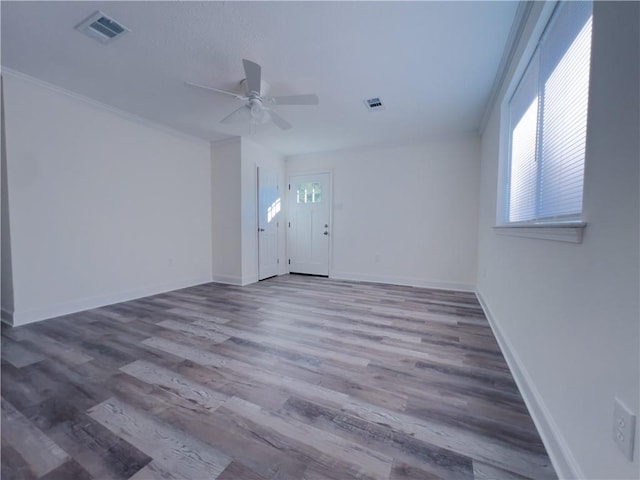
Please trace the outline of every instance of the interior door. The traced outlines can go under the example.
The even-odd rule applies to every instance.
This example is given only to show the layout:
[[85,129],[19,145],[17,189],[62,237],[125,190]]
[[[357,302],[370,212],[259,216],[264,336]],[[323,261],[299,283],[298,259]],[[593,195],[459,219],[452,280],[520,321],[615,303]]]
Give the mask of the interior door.
[[289,269],[291,273],[298,273],[328,276],[329,268],[330,206],[331,202],[330,185],[330,177],[328,173],[299,175],[289,177],[288,194],[288,235]]
[[281,202],[277,181],[277,172],[268,169],[258,168],[258,238],[259,280],[278,275],[278,231],[280,218]]

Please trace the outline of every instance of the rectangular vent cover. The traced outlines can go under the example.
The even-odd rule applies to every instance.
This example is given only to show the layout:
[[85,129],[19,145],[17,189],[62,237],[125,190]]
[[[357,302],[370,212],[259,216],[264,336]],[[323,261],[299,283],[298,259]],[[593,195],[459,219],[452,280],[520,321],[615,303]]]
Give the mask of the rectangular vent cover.
[[130,31],[126,27],[99,11],[97,11],[75,27],[79,31],[96,40],[104,44],[109,43],[115,39]]
[[364,102],[366,106],[369,111],[376,111],[383,110],[385,109],[380,98],[378,97],[368,99],[364,100]]

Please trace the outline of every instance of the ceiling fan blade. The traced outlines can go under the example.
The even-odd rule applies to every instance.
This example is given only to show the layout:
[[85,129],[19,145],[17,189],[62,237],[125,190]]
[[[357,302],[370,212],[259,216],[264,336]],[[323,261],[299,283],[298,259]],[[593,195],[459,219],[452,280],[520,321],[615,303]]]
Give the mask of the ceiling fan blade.
[[299,95],[281,96],[271,97],[267,100],[270,102],[277,105],[318,105],[319,99],[316,94],[307,94],[303,95]]
[[248,93],[254,92],[260,95],[261,93],[261,66],[249,60],[243,59],[243,64],[246,78]]
[[207,90],[212,91],[234,97],[234,98],[242,100],[247,100],[247,97],[241,96],[231,92],[229,92],[211,87],[193,83],[189,82],[185,82],[186,86],[194,87]]
[[275,125],[284,130],[288,130],[293,126],[273,110],[268,110],[269,116],[270,114],[271,119]]
[[249,106],[245,105],[235,110],[220,121],[220,123],[225,124],[240,123],[249,122],[251,119],[251,110]]

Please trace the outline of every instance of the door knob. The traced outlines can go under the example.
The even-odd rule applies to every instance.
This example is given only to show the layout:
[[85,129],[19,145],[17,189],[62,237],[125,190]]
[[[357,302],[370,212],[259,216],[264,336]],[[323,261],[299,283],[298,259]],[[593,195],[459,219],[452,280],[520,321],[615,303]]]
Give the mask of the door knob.
[[260,232],[264,232],[266,230],[263,228],[258,228],[259,233]]
[[327,236],[329,234],[328,231],[324,231],[323,234],[323,235]]
[[325,223],[324,228],[328,228],[328,224],[326,224]]

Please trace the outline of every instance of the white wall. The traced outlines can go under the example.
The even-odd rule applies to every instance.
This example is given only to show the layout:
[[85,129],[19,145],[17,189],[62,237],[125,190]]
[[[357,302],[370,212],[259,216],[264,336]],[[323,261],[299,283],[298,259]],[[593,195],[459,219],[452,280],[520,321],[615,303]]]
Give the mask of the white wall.
[[[277,172],[280,192],[284,190],[285,175],[284,170],[284,157],[248,139],[237,137],[231,139],[212,143],[212,169],[213,241],[213,280],[219,282],[240,285],[244,285],[258,281],[257,190],[257,167],[267,168]],[[282,224],[278,234],[279,258],[286,258],[286,245],[285,230]],[[286,268],[281,261],[280,274],[286,273]]]
[[233,284],[242,284],[241,215],[241,139],[237,137],[232,139],[211,143],[212,185],[212,196],[211,200],[212,214],[212,277],[214,281]]
[[[640,3],[595,3],[594,9],[590,103],[585,175],[584,212],[588,223],[582,245],[500,235],[492,228],[496,220],[496,200],[499,147],[499,108],[495,107],[483,136],[479,244],[478,290],[539,426],[561,477],[598,478],[639,478],[640,440],[637,435],[634,461],[629,463],[617,449],[612,439],[613,398],[617,397],[639,414],[639,328],[640,320],[639,297],[639,201],[639,105],[639,31]],[[541,5],[537,3],[533,13],[539,13]],[[533,14],[528,31],[537,18]]]
[[19,324],[211,280],[211,229],[210,148],[208,143],[168,132],[18,76],[4,73],[7,169],[14,302],[13,323]]
[[330,276],[336,278],[392,283],[439,288],[473,290],[475,281],[477,234],[477,209],[479,169],[479,137],[465,136],[413,145],[353,149],[291,157],[287,159],[287,175],[308,172],[331,171],[333,184],[332,255]]

